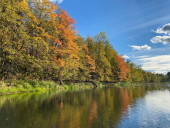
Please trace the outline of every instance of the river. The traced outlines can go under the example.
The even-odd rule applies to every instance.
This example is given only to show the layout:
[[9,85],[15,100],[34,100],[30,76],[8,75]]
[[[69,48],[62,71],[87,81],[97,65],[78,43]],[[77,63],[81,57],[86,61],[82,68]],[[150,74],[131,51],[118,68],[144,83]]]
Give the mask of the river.
[[84,90],[75,91],[71,91],[56,93],[52,92],[44,93],[32,93],[0,96],[0,128],[80,128],[134,128],[170,128],[170,91],[169,87],[165,86],[151,85],[146,86],[141,86],[121,88],[116,87],[112,87]]

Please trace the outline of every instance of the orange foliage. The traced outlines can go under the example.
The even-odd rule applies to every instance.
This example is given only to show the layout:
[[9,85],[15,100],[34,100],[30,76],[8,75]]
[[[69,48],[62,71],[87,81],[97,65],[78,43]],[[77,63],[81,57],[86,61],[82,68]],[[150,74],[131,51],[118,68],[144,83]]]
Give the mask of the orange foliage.
[[79,62],[78,52],[80,51],[79,47],[74,41],[77,37],[76,38],[75,28],[73,25],[75,24],[75,20],[68,15],[66,11],[62,10],[61,11],[59,14],[57,14],[53,11],[56,9],[56,6],[52,5],[51,8],[50,19],[52,24],[55,29],[56,36],[55,36],[53,41],[54,43],[54,52],[55,54],[53,58],[55,62],[59,67],[60,69],[60,73],[59,75],[61,76],[63,69],[68,70],[65,72],[71,72],[74,70],[78,70]]
[[68,57],[69,55],[71,59],[78,59],[78,55],[77,54],[79,50],[79,48],[75,42],[73,41],[77,38],[75,33],[74,32],[73,27],[74,29],[73,24],[75,24],[75,20],[68,15],[67,16],[67,12],[63,10],[60,11],[62,12],[58,15],[59,21],[58,28],[59,34],[59,38],[57,38],[57,41],[60,46],[60,48],[64,49],[66,54],[68,54]]
[[122,81],[126,80],[127,76],[128,71],[129,73],[129,69],[126,65],[126,63],[125,63],[123,58],[119,56],[117,56],[118,66],[117,74],[118,74],[120,82],[121,81]]
[[84,44],[85,54],[86,52],[86,57],[88,65],[87,64],[88,68],[89,66],[90,72],[95,72],[95,67],[96,69],[95,62],[92,58],[91,58],[88,47],[85,45]]
[[53,3],[52,2],[51,7],[49,11],[49,16],[51,21],[54,22],[55,22],[56,17],[58,16],[56,12],[55,14],[56,8],[57,10],[57,5],[53,5],[55,4]]

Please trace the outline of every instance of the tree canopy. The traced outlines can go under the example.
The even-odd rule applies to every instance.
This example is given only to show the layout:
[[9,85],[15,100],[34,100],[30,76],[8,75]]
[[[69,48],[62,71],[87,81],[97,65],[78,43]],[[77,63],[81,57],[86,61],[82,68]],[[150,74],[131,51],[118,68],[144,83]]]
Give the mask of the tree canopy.
[[[58,6],[53,3],[46,0],[43,0],[39,2],[35,2],[27,0],[1,0],[0,5],[0,79],[26,79],[49,80],[56,80],[62,83],[62,80],[78,80],[87,81],[89,80],[123,82],[121,81],[150,82],[164,81],[166,79],[164,75],[156,74],[149,72],[147,72],[138,67],[134,63],[126,62],[124,60],[115,50],[107,37],[105,32],[101,32],[93,38],[89,36],[85,39],[78,34],[75,25],[75,20],[69,16],[69,14]],[[168,73],[168,80],[170,75]]]

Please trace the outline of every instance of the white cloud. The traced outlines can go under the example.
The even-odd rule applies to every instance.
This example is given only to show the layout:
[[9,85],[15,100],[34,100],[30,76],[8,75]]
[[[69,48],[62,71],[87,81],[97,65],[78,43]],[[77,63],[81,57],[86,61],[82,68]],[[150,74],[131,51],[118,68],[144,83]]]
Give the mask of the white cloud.
[[60,4],[64,1],[62,0],[50,0],[48,1],[54,2],[58,2],[58,4]]
[[162,28],[158,28],[156,31],[152,31],[159,34],[166,34],[163,36],[157,36],[153,37],[150,41],[153,43],[163,43],[164,45],[169,44],[170,44],[170,23],[167,24],[165,24]]
[[127,59],[129,59],[129,56],[125,55],[123,55],[122,58]]
[[131,45],[129,46],[131,47],[135,50],[150,50],[151,48],[151,47],[145,44],[146,45],[141,46]]
[[158,56],[143,58],[141,58],[134,61],[138,61],[136,62],[141,63],[142,67],[142,69],[149,71],[151,71],[157,73],[161,73],[166,74],[169,70],[170,72],[170,55],[158,55]]
[[170,35],[170,23],[166,24],[161,28],[159,28],[154,32],[161,34],[166,34]]
[[153,37],[151,40],[152,43],[157,43],[170,44],[170,36],[155,36],[157,37]]
[[157,48],[153,48],[150,50],[146,52],[145,50],[135,51],[129,53],[125,53],[129,56],[131,60],[132,61],[138,65],[141,65],[142,69],[144,69],[144,70],[153,72],[158,73],[160,73],[167,74],[165,73],[170,72],[170,47],[165,46],[167,47]]

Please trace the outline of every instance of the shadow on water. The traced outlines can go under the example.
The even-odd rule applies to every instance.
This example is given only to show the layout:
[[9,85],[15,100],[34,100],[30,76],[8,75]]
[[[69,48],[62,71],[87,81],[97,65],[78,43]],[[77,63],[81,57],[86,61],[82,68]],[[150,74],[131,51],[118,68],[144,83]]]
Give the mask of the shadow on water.
[[[55,94],[57,93],[34,93],[24,94],[5,96],[0,96],[0,127],[3,128],[64,128],[62,127],[71,128],[75,128],[82,127],[87,128],[94,127],[98,128],[103,127],[118,127],[131,126],[132,122],[128,123],[133,119],[133,123],[136,126],[143,126],[134,118],[130,119],[133,114],[129,112],[139,112],[132,109],[140,108],[141,103],[144,104],[148,95],[152,97],[153,96],[157,96],[152,94],[157,91],[164,92],[160,94],[163,95],[166,87],[160,86],[138,86],[134,87],[120,88],[114,87],[98,89],[98,88],[90,90],[71,91]],[[169,91],[165,93],[167,95]],[[167,122],[164,119],[163,122]],[[134,115],[134,116],[140,116],[138,115]]]

